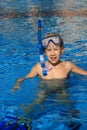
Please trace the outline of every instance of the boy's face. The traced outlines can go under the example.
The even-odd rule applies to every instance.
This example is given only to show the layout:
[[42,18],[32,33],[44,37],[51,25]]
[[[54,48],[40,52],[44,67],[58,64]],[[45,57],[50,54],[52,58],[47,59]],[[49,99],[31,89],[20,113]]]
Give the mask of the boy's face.
[[51,42],[50,43],[47,47],[45,51],[45,53],[47,57],[49,62],[53,65],[57,65],[60,60],[60,57],[64,50],[64,47],[62,47],[58,46]]

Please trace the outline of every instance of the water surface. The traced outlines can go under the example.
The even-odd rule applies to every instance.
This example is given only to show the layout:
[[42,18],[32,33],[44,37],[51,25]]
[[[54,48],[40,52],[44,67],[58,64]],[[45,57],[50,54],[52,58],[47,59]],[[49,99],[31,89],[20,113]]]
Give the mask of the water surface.
[[[62,130],[75,129],[85,130],[87,126],[86,127],[87,117],[86,118],[87,112],[86,111],[87,105],[87,95],[86,97],[87,88],[86,81],[87,77],[85,76],[71,74],[66,83],[62,84],[61,83],[59,88],[59,81],[55,80],[45,82],[37,77],[32,79],[28,79],[21,84],[21,89],[13,93],[10,91],[14,85],[17,78],[21,77],[27,74],[35,63],[39,62],[38,48],[37,33],[37,20],[40,19],[42,20],[42,38],[47,33],[51,32],[55,32],[60,33],[64,40],[65,45],[65,49],[64,53],[61,58],[61,60],[65,60],[70,61],[74,63],[80,67],[86,70],[87,66],[87,33],[87,0],[80,1],[82,0],[55,0],[45,1],[37,0],[39,1],[31,0],[13,0],[15,1],[9,0],[1,0],[0,7],[0,64],[0,96],[0,114],[1,120],[7,116],[14,116],[23,118],[27,119],[31,119],[30,123],[32,130],[38,129],[45,130],[49,128],[53,130],[58,130],[56,129]],[[33,108],[34,112],[24,111],[23,106],[29,108],[30,104],[38,99],[42,94],[42,96],[39,101]],[[26,117],[26,112],[28,113]]]

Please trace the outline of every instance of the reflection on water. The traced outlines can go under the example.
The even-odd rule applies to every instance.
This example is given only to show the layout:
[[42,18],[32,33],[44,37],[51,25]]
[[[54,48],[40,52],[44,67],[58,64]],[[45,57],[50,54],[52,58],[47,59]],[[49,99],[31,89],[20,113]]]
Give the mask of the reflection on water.
[[[65,17],[75,17],[76,16],[87,17],[87,9],[77,10],[72,11],[63,9],[58,11],[59,10],[55,10],[51,11],[53,10],[47,11],[49,10],[45,11],[47,10],[43,10],[37,11],[36,8],[32,8],[32,11],[30,12],[22,12],[24,13],[12,11],[7,11],[4,15],[3,13],[0,17],[0,19],[7,18],[9,19],[12,18],[16,17],[14,18],[19,17],[35,17],[33,16],[40,17],[38,16],[43,17],[50,17],[58,16],[62,17],[60,16]],[[3,12],[3,10],[0,11]]]
[[0,14],[0,19],[5,18],[22,17],[30,17],[35,16],[39,17],[39,16],[43,17],[56,16],[60,16],[69,17],[78,16],[87,17],[87,11],[86,6],[87,2],[85,1],[78,2],[73,0],[65,1],[63,0],[62,2],[57,0],[56,1],[52,0],[48,2],[49,1],[45,2],[47,1],[44,2],[43,0],[43,2],[39,0],[38,2],[31,2],[26,0],[24,3],[24,1],[20,2],[19,0],[19,2],[14,0],[15,1],[2,1],[1,3],[0,12],[1,16]]
[[[36,2],[32,1],[15,1],[4,1],[2,0],[1,4],[0,5],[0,31],[2,35],[0,36],[2,37],[7,34],[8,39],[15,40],[16,42],[21,41],[19,42],[23,42],[25,36],[26,43],[27,43],[29,39],[33,44],[33,39],[32,41],[31,37],[34,37],[34,41],[38,39],[36,39],[37,27],[37,22],[38,18],[41,18],[43,22],[43,34],[45,34],[47,32],[60,32],[64,39],[65,43],[71,43],[78,40],[86,39],[87,35],[86,37],[87,31],[86,32],[87,14],[87,8],[86,10],[87,3],[85,0],[83,1],[79,1],[79,2],[75,0],[66,1],[62,0],[63,1],[56,0],[52,0],[48,2],[40,1],[40,0]],[[23,39],[22,41],[21,38],[22,40],[21,36],[24,36]],[[28,33],[31,32],[32,30],[32,33]],[[16,35],[15,37],[13,36]],[[16,39],[15,38],[16,36]],[[68,37],[70,38],[67,38]],[[12,38],[14,39],[11,39]],[[17,39],[17,41],[16,40]]]

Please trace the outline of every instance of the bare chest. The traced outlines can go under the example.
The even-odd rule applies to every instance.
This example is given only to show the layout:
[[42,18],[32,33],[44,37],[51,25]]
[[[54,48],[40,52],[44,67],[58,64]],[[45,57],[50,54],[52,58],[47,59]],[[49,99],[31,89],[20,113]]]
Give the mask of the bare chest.
[[47,75],[46,76],[42,76],[43,79],[54,79],[57,78],[55,79],[59,78],[57,79],[62,78],[67,78],[67,77],[69,73],[69,71],[64,67],[61,68],[61,67],[57,68],[53,68],[49,71],[47,71]]

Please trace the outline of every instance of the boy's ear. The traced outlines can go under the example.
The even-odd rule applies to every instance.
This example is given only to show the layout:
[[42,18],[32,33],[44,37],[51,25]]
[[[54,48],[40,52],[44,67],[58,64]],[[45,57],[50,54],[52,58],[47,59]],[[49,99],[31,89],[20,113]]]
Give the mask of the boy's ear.
[[62,54],[64,51],[64,47],[62,47]]
[[46,55],[46,51],[44,49],[43,53],[44,51],[44,55]]
[[46,52],[44,52],[45,57],[46,56]]

